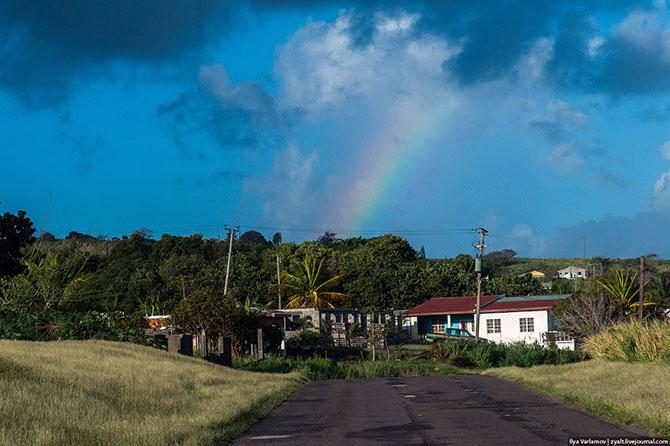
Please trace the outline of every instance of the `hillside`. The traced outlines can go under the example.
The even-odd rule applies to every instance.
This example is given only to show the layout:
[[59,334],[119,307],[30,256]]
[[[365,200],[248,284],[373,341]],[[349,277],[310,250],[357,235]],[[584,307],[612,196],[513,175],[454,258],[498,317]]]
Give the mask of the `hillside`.
[[32,444],[51,444],[148,445],[165,444],[203,445],[228,439],[264,413],[301,384],[296,374],[283,375],[263,374],[234,370],[150,348],[130,344],[95,341],[38,342],[0,341],[0,445]]

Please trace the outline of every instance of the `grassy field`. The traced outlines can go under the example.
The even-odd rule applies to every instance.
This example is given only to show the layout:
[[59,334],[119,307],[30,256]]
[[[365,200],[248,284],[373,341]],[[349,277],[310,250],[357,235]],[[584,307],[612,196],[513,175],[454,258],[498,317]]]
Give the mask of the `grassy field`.
[[301,385],[302,378],[297,374],[260,374],[234,370],[150,348],[130,344],[96,341],[36,342],[0,341],[0,445],[70,445],[75,444],[98,445],[198,445],[224,443],[263,415]]
[[487,370],[484,374],[489,374],[517,382],[580,407],[588,412],[620,424],[635,426],[654,435],[670,437],[670,364],[661,362],[637,363],[593,360],[585,362],[556,366],[541,366],[525,369],[511,367]]

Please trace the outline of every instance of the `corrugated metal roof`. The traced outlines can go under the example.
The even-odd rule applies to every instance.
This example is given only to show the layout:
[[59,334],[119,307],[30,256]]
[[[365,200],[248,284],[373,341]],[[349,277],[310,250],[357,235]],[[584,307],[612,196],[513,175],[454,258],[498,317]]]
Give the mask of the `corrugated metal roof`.
[[[481,313],[521,311],[546,310],[551,309],[557,301],[564,299],[569,298],[569,294],[563,295],[525,296],[519,296],[491,295],[481,296]],[[421,304],[404,312],[405,316],[451,315],[456,314],[472,314],[475,310],[476,300],[476,296],[461,296],[457,297],[440,297],[432,298]]]
[[499,301],[508,302],[526,301],[539,300],[557,300],[569,298],[572,295],[568,294],[557,294],[558,295],[522,296],[503,296]]
[[480,309],[482,313],[510,312],[521,311],[527,311],[550,310],[559,299],[547,299],[525,300],[521,300],[505,301],[502,299],[488,305]]
[[[408,310],[404,316],[437,315],[473,313],[476,303],[476,296],[461,296],[457,297],[438,297],[432,298],[417,306]],[[487,305],[501,297],[497,295],[486,295],[481,297],[481,307]]]

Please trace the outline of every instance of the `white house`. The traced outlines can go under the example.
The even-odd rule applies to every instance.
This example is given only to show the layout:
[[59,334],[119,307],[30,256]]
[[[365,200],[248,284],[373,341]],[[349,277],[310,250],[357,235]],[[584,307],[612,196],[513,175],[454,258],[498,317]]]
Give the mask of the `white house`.
[[587,271],[586,269],[573,266],[571,266],[558,270],[557,273],[558,278],[573,279],[582,279],[587,278]]
[[[575,349],[575,341],[559,331],[551,312],[554,306],[559,300],[569,298],[569,295],[525,296],[481,296],[479,336],[498,343],[521,342],[547,344],[554,341],[559,348]],[[405,312],[403,316],[409,320],[409,332],[412,338],[417,339],[428,333],[445,333],[448,328],[461,328],[473,333],[476,296],[465,296],[463,297],[443,297],[433,298]]]

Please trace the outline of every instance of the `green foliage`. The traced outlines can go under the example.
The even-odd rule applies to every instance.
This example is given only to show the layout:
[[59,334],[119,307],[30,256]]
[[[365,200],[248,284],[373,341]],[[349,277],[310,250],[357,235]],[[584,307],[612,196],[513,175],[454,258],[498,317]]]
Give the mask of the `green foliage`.
[[327,279],[323,279],[323,270],[324,258],[318,260],[307,255],[302,262],[293,261],[293,265],[295,273],[284,271],[282,277],[281,290],[287,293],[287,308],[307,308],[334,307],[334,303],[340,302],[346,298],[346,294],[336,291],[332,291],[345,277],[341,275],[337,275]]
[[445,361],[459,367],[468,367],[487,368],[507,366],[528,367],[545,364],[564,364],[583,360],[583,355],[579,352],[544,347],[538,344],[513,343],[507,344],[497,344],[485,341],[465,340],[450,340],[445,342],[432,344],[432,355],[435,360]]
[[7,212],[0,216],[0,278],[14,276],[22,271],[22,265],[21,260],[22,250],[34,240],[33,236],[35,231],[32,225],[32,221],[28,218],[25,211],[19,210],[17,214]]
[[297,371],[306,378],[312,380],[369,378],[392,377],[450,375],[459,372],[453,367],[432,361],[400,361],[396,360],[386,361],[341,361],[318,357],[314,357],[306,359],[295,359],[279,357],[271,357],[260,360],[249,358],[237,359],[234,363],[235,368],[251,371],[269,373],[286,373]]

